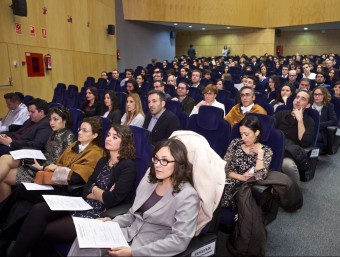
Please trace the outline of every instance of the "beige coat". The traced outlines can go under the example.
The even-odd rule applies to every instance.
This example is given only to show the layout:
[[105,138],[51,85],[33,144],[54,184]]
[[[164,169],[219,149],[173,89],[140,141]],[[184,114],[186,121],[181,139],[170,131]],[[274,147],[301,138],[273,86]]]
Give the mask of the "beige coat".
[[188,151],[188,156],[189,160],[193,165],[193,177],[194,187],[199,194],[201,208],[200,208],[197,220],[197,229],[195,235],[198,235],[207,223],[212,219],[214,210],[216,209],[219,204],[223,191],[225,183],[225,171],[224,171],[226,163],[210,146],[207,140],[202,136],[192,131],[174,131],[170,137],[170,138],[175,137],[184,143]]

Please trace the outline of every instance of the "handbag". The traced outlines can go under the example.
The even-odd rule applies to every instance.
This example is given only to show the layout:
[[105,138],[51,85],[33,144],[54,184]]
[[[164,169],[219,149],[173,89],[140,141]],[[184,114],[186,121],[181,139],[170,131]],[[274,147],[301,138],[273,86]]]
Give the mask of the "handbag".
[[52,177],[54,172],[50,170],[41,170],[36,173],[34,183],[44,185],[52,185]]

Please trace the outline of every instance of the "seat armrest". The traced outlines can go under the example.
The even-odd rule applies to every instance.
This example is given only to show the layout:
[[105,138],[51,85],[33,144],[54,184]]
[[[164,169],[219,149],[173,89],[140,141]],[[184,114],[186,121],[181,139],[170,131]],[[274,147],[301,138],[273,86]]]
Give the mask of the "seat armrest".
[[130,208],[131,208],[132,204],[133,203],[124,203],[126,204],[121,204],[110,209],[105,211],[104,216],[108,217],[113,218],[119,215],[121,215],[127,213]]
[[67,191],[70,195],[75,196],[81,196],[83,191],[84,185],[85,184],[78,184],[74,185],[68,185],[67,187]]
[[309,146],[311,147],[307,147],[303,148],[309,158],[315,158],[316,156],[316,159],[319,155],[320,149],[318,147],[314,146]]

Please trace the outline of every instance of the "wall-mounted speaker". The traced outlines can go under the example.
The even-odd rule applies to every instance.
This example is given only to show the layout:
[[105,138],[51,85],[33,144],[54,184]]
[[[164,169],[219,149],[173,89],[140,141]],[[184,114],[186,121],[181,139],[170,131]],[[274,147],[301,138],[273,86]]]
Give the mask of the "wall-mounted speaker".
[[170,37],[171,39],[176,38],[176,32],[174,31],[170,31]]
[[14,15],[26,17],[27,15],[27,5],[26,0],[12,0],[12,4],[11,6],[13,10],[13,13]]
[[275,36],[277,37],[281,37],[281,30],[279,29],[275,29]]
[[109,24],[107,29],[107,33],[110,35],[115,35],[115,26],[111,24]]

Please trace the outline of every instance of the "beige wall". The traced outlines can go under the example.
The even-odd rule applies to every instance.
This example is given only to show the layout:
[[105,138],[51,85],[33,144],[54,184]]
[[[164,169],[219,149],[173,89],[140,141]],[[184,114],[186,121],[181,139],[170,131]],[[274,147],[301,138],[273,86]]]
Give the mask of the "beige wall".
[[[110,70],[117,66],[116,55],[116,36],[107,35],[107,24],[115,24],[115,8],[113,0],[27,0],[28,16],[24,17],[14,16],[10,8],[11,0],[1,0],[0,5],[1,10],[0,25],[0,56],[1,60],[0,79],[0,85],[8,85],[8,78],[13,77],[13,86],[0,86],[0,118],[4,115],[6,110],[2,95],[7,92],[18,91],[51,101],[53,94],[53,89],[59,81],[68,84],[75,84],[81,87],[87,76],[99,77],[102,70]],[[26,67],[21,64],[25,59],[25,52],[51,54],[53,67],[51,71],[46,71],[44,77],[28,77]],[[33,37],[28,34],[29,25],[35,25],[37,36]],[[22,23],[22,34],[18,35],[15,31],[15,22]],[[41,37],[41,27],[47,28],[47,40]],[[45,5],[47,9],[47,15],[44,15],[42,10]],[[68,16],[72,16],[73,23],[67,22]],[[18,61],[19,65],[15,68],[12,61]],[[89,20],[90,26],[86,26]]]
[[193,44],[198,56],[213,56],[220,55],[224,45],[228,45],[230,47],[232,55],[240,55],[244,54],[251,55],[262,55],[265,53],[274,54],[275,36],[275,29],[254,29],[252,30],[230,30],[226,31],[184,32],[178,32],[176,39],[176,56],[186,54],[189,44]]
[[290,32],[282,32],[281,37],[277,38],[277,45],[283,45],[283,55],[291,55],[296,53],[305,54],[310,54],[333,53],[340,53],[340,30],[326,30],[323,32],[319,30],[317,31],[312,31]]

